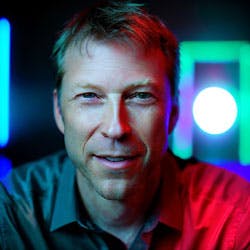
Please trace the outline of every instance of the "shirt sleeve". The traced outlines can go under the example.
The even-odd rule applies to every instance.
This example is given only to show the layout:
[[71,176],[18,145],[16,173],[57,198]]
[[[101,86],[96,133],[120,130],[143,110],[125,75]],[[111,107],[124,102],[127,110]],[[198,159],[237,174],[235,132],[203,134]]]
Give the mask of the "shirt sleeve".
[[32,217],[32,214],[25,210],[20,201],[20,203],[13,199],[11,195],[7,191],[5,187],[0,183],[0,245],[0,249],[3,250],[16,249],[20,250],[31,249],[38,249],[35,247],[39,246],[39,250],[43,250],[47,249],[42,235],[37,228],[36,224]]
[[0,182],[0,212],[1,210],[0,219],[0,249],[4,250],[7,249],[25,249],[22,243],[20,242],[22,241],[17,229],[15,222],[16,220],[14,212],[15,211],[14,206],[14,204],[11,198],[7,192],[4,186]]
[[242,211],[242,216],[240,216],[239,224],[238,225],[238,229],[236,233],[236,242],[235,249],[240,250],[246,250],[250,249],[250,196],[248,200],[247,200],[245,208]]

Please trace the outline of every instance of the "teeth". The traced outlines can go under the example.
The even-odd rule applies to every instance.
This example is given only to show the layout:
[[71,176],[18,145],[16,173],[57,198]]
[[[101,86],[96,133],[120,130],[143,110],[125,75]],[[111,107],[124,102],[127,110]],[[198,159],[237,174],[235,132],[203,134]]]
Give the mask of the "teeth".
[[124,161],[126,159],[122,157],[105,157],[106,160],[114,162]]

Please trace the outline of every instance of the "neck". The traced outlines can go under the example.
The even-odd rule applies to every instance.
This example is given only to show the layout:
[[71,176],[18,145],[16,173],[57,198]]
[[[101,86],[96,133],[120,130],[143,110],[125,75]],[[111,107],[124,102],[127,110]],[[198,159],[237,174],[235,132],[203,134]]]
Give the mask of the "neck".
[[143,224],[148,211],[149,210],[154,196],[159,184],[158,182],[153,185],[151,184],[149,189],[145,188],[144,190],[139,189],[131,194],[123,199],[118,199],[114,200],[105,198],[97,192],[85,177],[78,170],[77,175],[77,181],[82,200],[89,215],[92,221],[101,228],[105,231],[115,236],[124,242],[128,246],[133,242]]

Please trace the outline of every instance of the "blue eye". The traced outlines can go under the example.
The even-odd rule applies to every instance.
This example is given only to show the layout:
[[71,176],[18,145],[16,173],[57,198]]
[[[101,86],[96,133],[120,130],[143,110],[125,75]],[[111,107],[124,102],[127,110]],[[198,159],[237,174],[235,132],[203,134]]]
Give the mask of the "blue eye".
[[139,93],[135,93],[135,97],[142,99],[147,99],[152,97],[152,94],[151,93],[143,92],[137,92]]
[[102,97],[96,93],[94,92],[85,92],[80,94],[79,93],[78,97],[81,102],[81,103],[86,104],[98,104],[102,103]]
[[141,104],[148,105],[153,104],[156,100],[156,98],[152,93],[148,92],[135,92],[128,96],[128,101],[131,103]]
[[97,94],[92,92],[85,92],[87,93],[83,93],[82,92],[81,97],[86,98],[98,98]]

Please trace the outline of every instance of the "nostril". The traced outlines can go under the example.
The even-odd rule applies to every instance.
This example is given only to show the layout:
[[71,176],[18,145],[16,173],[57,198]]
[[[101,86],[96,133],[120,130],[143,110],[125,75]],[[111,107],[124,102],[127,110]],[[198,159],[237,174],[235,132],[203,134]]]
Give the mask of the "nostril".
[[116,121],[112,120],[114,121],[109,121],[111,122],[107,125],[103,127],[102,132],[102,133],[104,137],[108,137],[114,139],[119,139],[123,137],[127,134],[129,133],[130,129],[129,130],[129,125],[121,121]]

